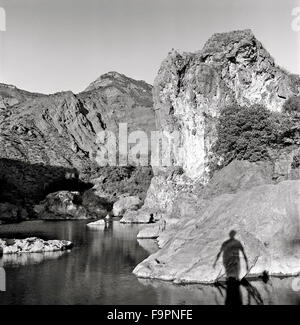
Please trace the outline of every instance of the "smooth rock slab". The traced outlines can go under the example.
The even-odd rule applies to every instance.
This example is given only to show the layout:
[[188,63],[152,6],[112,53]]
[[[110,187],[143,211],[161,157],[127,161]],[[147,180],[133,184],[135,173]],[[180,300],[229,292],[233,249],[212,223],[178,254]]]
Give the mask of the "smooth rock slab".
[[145,225],[145,227],[140,230],[137,236],[138,239],[154,239],[158,238],[161,233],[166,229],[166,224],[167,224],[166,220],[161,220],[161,221],[147,225]]
[[250,270],[247,272],[245,265],[241,258],[241,266],[240,277],[251,277],[260,275],[265,271],[272,275],[288,276],[300,274],[300,181],[285,181],[275,185],[264,185],[234,194],[223,194],[213,199],[207,204],[203,205],[200,199],[195,198],[193,212],[191,208],[187,217],[182,210],[182,221],[178,222],[176,230],[166,231],[163,234],[164,239],[160,250],[139,264],[133,271],[138,277],[151,278],[173,281],[177,283],[214,283],[226,276],[221,257],[214,269],[213,264],[223,242],[228,239],[228,233],[233,229],[237,231],[237,238],[243,245],[248,258]]
[[61,240],[51,240],[45,241],[42,239],[34,237],[23,239],[14,239],[6,240],[0,239],[0,250],[5,254],[10,254],[33,253],[41,253],[48,252],[63,251],[72,248],[73,245],[71,241]]

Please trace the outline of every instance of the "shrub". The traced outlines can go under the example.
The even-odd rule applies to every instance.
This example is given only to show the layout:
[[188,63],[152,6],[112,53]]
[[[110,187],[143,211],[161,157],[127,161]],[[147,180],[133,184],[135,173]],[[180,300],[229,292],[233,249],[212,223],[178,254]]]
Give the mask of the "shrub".
[[256,105],[249,107],[241,107],[237,105],[224,108],[221,113],[217,127],[217,135],[218,139],[213,149],[214,153],[223,158],[223,164],[226,165],[235,159],[254,161],[265,160],[269,158],[268,153],[268,148],[271,144],[276,142],[277,136],[277,129],[272,116],[271,112],[262,106]]

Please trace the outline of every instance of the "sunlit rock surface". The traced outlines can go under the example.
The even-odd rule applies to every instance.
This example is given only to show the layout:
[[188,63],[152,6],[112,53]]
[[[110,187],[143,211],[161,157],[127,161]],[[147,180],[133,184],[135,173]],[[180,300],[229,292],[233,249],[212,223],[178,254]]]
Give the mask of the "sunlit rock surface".
[[126,211],[135,210],[137,210],[142,204],[142,202],[139,197],[135,196],[123,196],[119,198],[119,200],[114,203],[112,212],[114,216],[119,217],[119,216],[123,216]]
[[[272,275],[295,275],[300,273],[300,181],[285,181],[275,185],[263,185],[251,188],[250,190],[240,191],[235,194],[224,194],[210,200],[203,201],[190,196],[189,209],[180,210],[180,220],[171,231],[166,230],[163,234],[160,243],[161,249],[141,263],[135,268],[134,273],[140,277],[147,277],[173,281],[179,283],[190,283],[194,282],[207,283],[212,283],[226,276],[221,259],[214,269],[213,264],[222,244],[228,237],[229,230],[237,230],[237,238],[242,244],[248,257],[250,271],[246,270],[244,263],[242,261],[240,276],[256,276],[261,274],[265,271]],[[187,200],[183,197],[178,204],[183,203]]]
[[106,226],[106,221],[103,219],[98,220],[93,222],[88,223],[86,226],[92,228],[100,229],[104,229]]
[[20,239],[9,239],[5,240],[0,238],[0,249],[4,255],[9,254],[34,253],[41,253],[48,252],[63,251],[72,248],[72,242],[64,240],[51,240],[45,241],[39,238],[31,237],[32,238]]

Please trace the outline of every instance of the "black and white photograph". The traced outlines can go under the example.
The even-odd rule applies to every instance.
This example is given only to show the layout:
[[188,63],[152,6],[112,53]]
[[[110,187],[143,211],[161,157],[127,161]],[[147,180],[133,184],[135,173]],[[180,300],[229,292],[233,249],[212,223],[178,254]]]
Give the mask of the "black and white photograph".
[[[197,307],[211,305],[239,306],[246,305],[300,305],[300,0],[0,0],[0,305],[100,305],[98,312],[103,319],[142,323],[147,320],[196,320]],[[137,306],[148,306],[146,312]]]

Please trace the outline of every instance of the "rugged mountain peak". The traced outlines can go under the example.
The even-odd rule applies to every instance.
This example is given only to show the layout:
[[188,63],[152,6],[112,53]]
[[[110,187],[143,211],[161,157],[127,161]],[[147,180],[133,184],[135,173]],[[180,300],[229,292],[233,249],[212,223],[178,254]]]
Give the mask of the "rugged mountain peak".
[[[290,97],[300,95],[300,78],[285,71],[276,65],[271,56],[250,30],[244,30],[215,34],[207,41],[202,50],[194,53],[171,51],[162,64],[154,84],[154,107],[156,114],[157,125],[163,130],[172,131],[180,130],[182,137],[182,143],[183,167],[188,176],[192,178],[203,178],[203,182],[207,181],[208,169],[212,146],[215,142],[216,136],[215,126],[221,109],[229,105],[237,103],[241,106],[247,106],[257,104],[263,105],[270,110],[280,112],[284,103]],[[177,155],[176,161],[180,159]]]
[[[70,91],[66,91],[48,95],[33,94],[16,88],[12,86],[0,85],[0,183],[4,182],[6,190],[3,194],[0,187],[0,202],[16,202],[18,197],[20,203],[24,201],[31,206],[32,202],[41,198],[49,188],[61,189],[59,186],[72,176],[80,174],[80,178],[89,181],[89,177],[99,169],[94,159],[101,144],[98,143],[98,133],[104,130],[113,131],[117,137],[119,123],[127,123],[129,131],[143,130],[147,132],[154,130],[155,126],[152,96],[152,87],[144,82],[136,81],[113,71],[101,77],[88,91],[76,94]],[[106,177],[116,179],[115,174],[116,168],[112,167],[111,176]],[[150,177],[144,179],[145,191]],[[140,185],[132,185],[132,190]],[[147,168],[144,173],[149,174]],[[121,175],[119,179],[126,179]],[[102,174],[107,169],[103,168]],[[114,195],[117,199],[117,191]]]
[[146,83],[145,81],[135,80],[117,72],[113,71],[107,73],[102,75],[97,79],[90,84],[85,90],[85,91],[89,91],[101,88],[103,89],[103,88],[112,86],[116,87],[120,86],[124,88],[132,89],[137,88],[142,88],[146,91],[147,91],[151,90],[152,86]]

